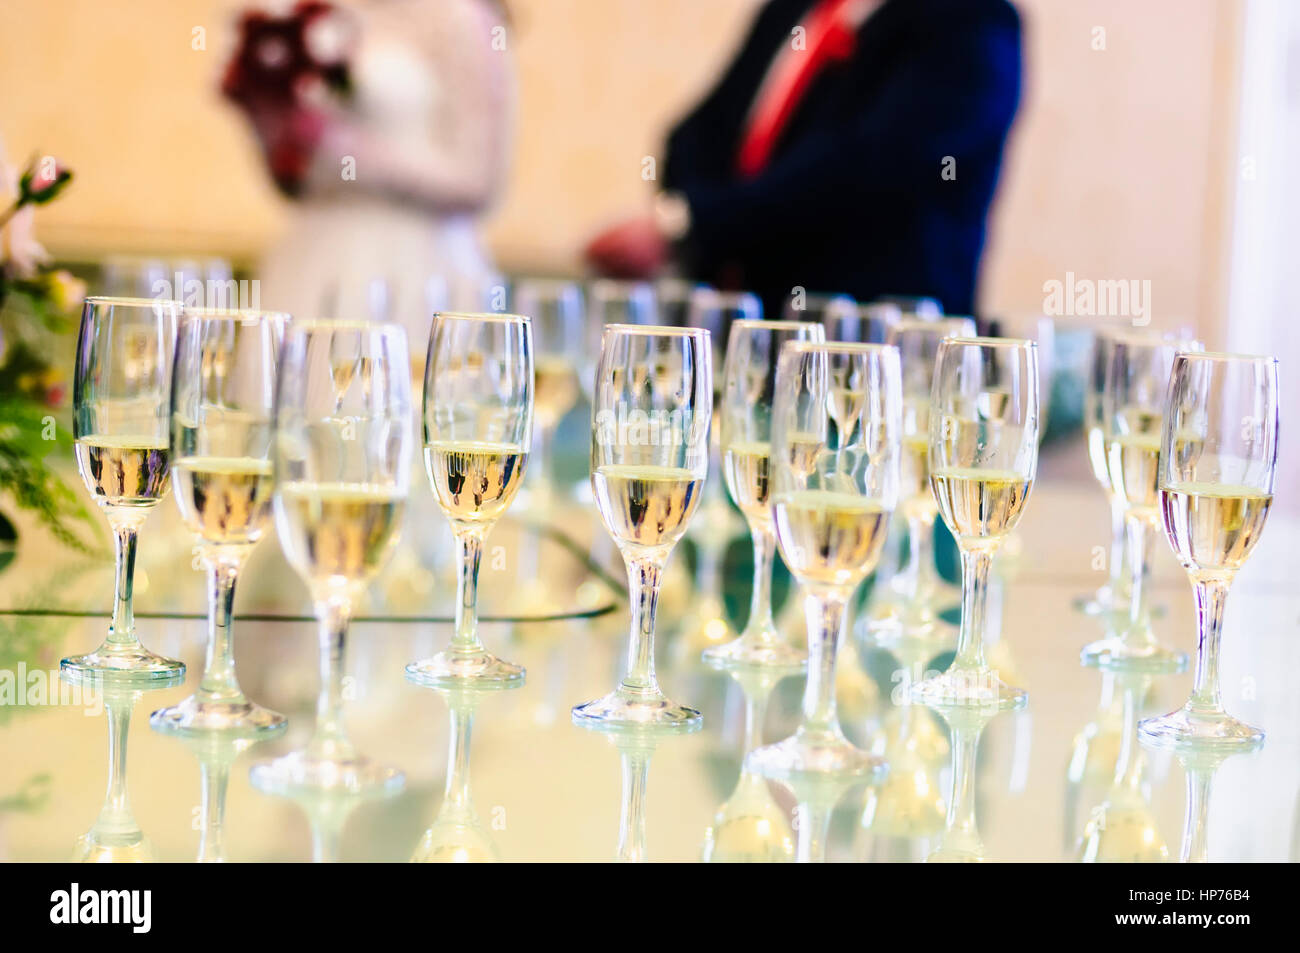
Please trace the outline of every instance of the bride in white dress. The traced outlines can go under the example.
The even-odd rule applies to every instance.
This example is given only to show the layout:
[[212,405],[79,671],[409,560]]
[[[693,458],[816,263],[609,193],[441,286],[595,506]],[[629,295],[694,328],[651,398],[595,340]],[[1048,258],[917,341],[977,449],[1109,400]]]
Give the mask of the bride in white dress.
[[[486,311],[499,278],[479,237],[478,220],[498,191],[504,173],[513,107],[513,79],[502,7],[492,0],[363,0],[335,5],[350,14],[349,95],[345,105],[334,105],[310,117],[311,158],[286,230],[258,268],[262,303],[300,316],[388,317],[406,325],[414,358],[422,357],[434,310],[441,307]],[[268,128],[249,112],[265,145]]]

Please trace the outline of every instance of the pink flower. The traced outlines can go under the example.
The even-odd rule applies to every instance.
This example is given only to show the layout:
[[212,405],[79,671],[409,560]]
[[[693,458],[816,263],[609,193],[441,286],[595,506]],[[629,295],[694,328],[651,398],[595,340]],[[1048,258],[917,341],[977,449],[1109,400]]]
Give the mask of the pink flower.
[[[39,265],[48,259],[46,251],[35,238],[33,228],[34,208],[27,206],[17,210],[0,227],[0,266],[6,266],[19,277],[31,277]],[[0,157],[0,214],[15,203],[19,196],[19,173]]]

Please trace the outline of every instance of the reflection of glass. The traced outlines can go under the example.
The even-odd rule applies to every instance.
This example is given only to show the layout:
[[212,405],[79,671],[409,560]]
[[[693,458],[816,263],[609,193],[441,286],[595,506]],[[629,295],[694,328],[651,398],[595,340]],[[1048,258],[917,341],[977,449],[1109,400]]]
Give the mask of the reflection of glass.
[[761,743],[763,725],[771,692],[783,674],[769,668],[734,668],[729,672],[741,689],[745,700],[744,732],[742,742],[742,768],[735,787],[725,803],[719,807],[706,834],[702,857],[705,862],[730,863],[755,863],[786,862],[793,858],[794,846],[785,814],[772,796],[766,780],[744,768],[743,758]]
[[932,545],[938,506],[929,476],[929,412],[936,356],[941,341],[948,337],[968,337],[976,333],[973,319],[961,317],[924,321],[913,319],[899,321],[889,330],[887,343],[899,349],[902,369],[904,402],[901,464],[900,511],[907,523],[908,557],[905,566],[890,580],[881,597],[874,593],[868,627],[876,641],[888,642],[901,636],[924,637],[938,626],[936,599],[941,585],[934,559]]
[[986,659],[986,609],[990,570],[994,555],[1020,518],[1035,477],[1038,457],[1039,395],[1036,344],[1020,339],[945,338],[936,353],[929,424],[930,479],[941,514],[961,553],[963,588],[961,622],[956,655],[948,671],[914,685],[913,699],[932,706],[969,706],[1011,709],[1025,705],[1026,692],[1003,683]]
[[1067,854],[1072,855],[1076,848],[1078,833],[1086,822],[1086,813],[1105,796],[1111,784],[1124,740],[1123,723],[1123,693],[1116,691],[1116,673],[1103,670],[1101,674],[1101,690],[1098,705],[1093,717],[1074,737],[1066,775],[1064,847]]
[[[409,489],[412,439],[411,379],[405,331],[400,325],[347,321],[294,322],[286,332],[275,405],[274,510],[278,534],[288,562],[308,586],[319,622],[321,682],[315,731],[305,750],[252,766],[251,782],[264,791],[293,797],[297,791],[395,792],[404,782],[400,771],[377,765],[360,755],[347,737],[342,719],[344,650],[349,623],[364,588],[386,564],[398,537]],[[331,375],[331,359],[338,338],[345,338],[358,354],[358,372],[345,393],[340,415]]]
[[778,364],[772,420],[771,497],[776,534],[782,557],[806,593],[809,656],[801,724],[792,738],[754,750],[747,759],[746,769],[773,778],[838,775],[861,777],[882,771],[883,761],[851,744],[840,729],[835,696],[837,652],[852,595],[876,564],[898,496],[898,462],[902,412],[901,373],[896,349],[874,345],[792,342],[785,343]]
[[1168,857],[1167,844],[1157,828],[1145,781],[1145,758],[1136,738],[1139,711],[1151,680],[1150,676],[1134,673],[1116,675],[1123,698],[1122,740],[1111,784],[1103,802],[1092,811],[1083,831],[1078,848],[1078,860],[1085,863],[1125,862],[1132,863],[1164,862]]
[[1142,722],[1141,733],[1150,742],[1167,746],[1254,747],[1263,740],[1263,732],[1226,714],[1220,693],[1219,658],[1224,607],[1230,585],[1257,543],[1272,502],[1278,444],[1279,395],[1275,358],[1196,353],[1179,355],[1174,361],[1161,439],[1159,483],[1160,505],[1166,534],[1195,590],[1198,625],[1198,647],[1193,689],[1188,702],[1178,711]]
[[146,683],[185,674],[183,663],[156,655],[143,647],[135,634],[132,593],[138,533],[145,519],[170,488],[168,417],[174,344],[180,305],[172,300],[88,297],[84,302],[78,343],[74,385],[74,426],[76,462],[84,483],[107,517],[115,539],[116,573],[113,617],[107,640],[92,653],[63,659],[60,668],[82,679],[105,672]]
[[436,314],[429,346],[424,393],[424,438],[427,472],[440,506],[451,524],[459,549],[455,630],[448,649],[407,667],[408,677],[428,685],[457,686],[471,680],[480,685],[506,687],[525,678],[524,669],[489,653],[478,634],[477,601],[479,568],[487,535],[515,498],[522,483],[532,437],[534,370],[531,323],[529,318],[510,314]]
[[977,763],[979,744],[984,728],[1000,711],[993,707],[962,707],[946,706],[936,709],[949,725],[952,755],[951,786],[944,832],[938,849],[926,859],[932,863],[962,863],[987,861],[987,853],[978,828],[976,808]]
[[783,321],[739,320],[731,325],[719,411],[724,479],[732,499],[749,524],[754,553],[753,586],[748,623],[738,639],[704,651],[705,662],[715,665],[799,665],[805,658],[804,651],[789,644],[777,630],[772,616],[771,586],[776,537],[771,511],[770,488],[771,419],[778,356],[785,341],[823,341],[823,328],[818,324]]
[[534,474],[529,510],[544,518],[550,509],[554,490],[552,476],[554,464],[552,443],[557,427],[577,402],[580,393],[579,370],[585,345],[586,329],[582,291],[576,283],[556,280],[529,279],[520,281],[515,290],[514,306],[517,313],[528,316],[531,320],[535,349],[534,372],[535,376],[534,407],[535,422],[532,470]]
[[105,797],[99,814],[91,829],[79,837],[71,861],[82,863],[115,863],[152,862],[154,858],[152,845],[145,837],[131,810],[127,788],[127,746],[131,714],[136,703],[145,691],[171,687],[181,684],[184,676],[177,674],[165,679],[158,676],[148,682],[118,677],[98,678],[64,670],[60,677],[65,681],[101,695],[108,725],[108,774]]
[[[258,742],[281,736],[287,728],[287,721],[282,719],[274,728],[266,729],[233,727],[219,732],[185,733],[178,736],[200,763],[200,832],[197,861],[201,863],[220,863],[226,861],[224,823],[230,769],[239,755]],[[152,727],[159,731],[156,721],[151,720]]]
[[239,573],[270,522],[272,486],[271,435],[277,357],[288,315],[270,313],[192,309],[183,311],[178,331],[171,405],[171,464],[178,506],[208,574],[209,607],[207,660],[198,690],[179,704],[152,714],[150,723],[156,730],[186,733],[281,731],[285,717],[249,701],[236,681],[233,651],[233,611],[235,588]]
[[1111,539],[1108,563],[1108,580],[1091,596],[1083,597],[1075,603],[1087,614],[1127,613],[1129,606],[1129,568],[1127,564],[1126,525],[1124,503],[1112,488],[1106,457],[1104,429],[1104,415],[1102,401],[1107,368],[1111,359],[1111,349],[1115,338],[1101,328],[1094,334],[1083,398],[1083,422],[1087,451],[1093,476],[1101,485],[1109,503],[1111,518]]
[[438,690],[448,705],[450,727],[443,801],[432,824],[425,832],[410,859],[417,863],[460,863],[495,862],[500,859],[498,850],[485,826],[480,821],[472,801],[470,771],[470,742],[475,710],[481,698],[481,692],[472,687],[466,689]]
[[[728,619],[722,594],[722,561],[728,545],[735,534],[738,522],[722,488],[722,481],[716,479],[705,484],[699,510],[689,530],[695,549],[696,562],[693,595],[676,643],[675,655],[693,662],[703,653],[733,641],[735,633]],[[761,322],[763,305],[755,295],[744,292],[720,292],[706,285],[692,289],[685,311],[685,326],[709,331],[715,370],[723,366],[731,328],[739,322]],[[721,374],[715,374],[713,399],[714,419],[709,441],[710,471],[717,473],[722,469],[723,451],[720,415],[724,381]]]
[[1198,347],[1194,342],[1178,342],[1161,337],[1115,333],[1111,342],[1102,399],[1103,434],[1109,483],[1125,512],[1130,580],[1129,614],[1118,637],[1113,636],[1084,646],[1082,656],[1084,663],[1156,673],[1178,671],[1187,664],[1186,654],[1158,644],[1151,627],[1145,590],[1151,562],[1151,545],[1160,520],[1158,478],[1161,424],[1165,414],[1166,393],[1177,350]]
[[[1251,754],[1263,747],[1262,735],[1258,740],[1248,744],[1231,747],[1180,747],[1173,750],[1184,771],[1186,783],[1185,811],[1180,856],[1181,863],[1208,863],[1209,812],[1215,775],[1225,760],[1237,754]],[[1142,743],[1149,743],[1144,735]]]
[[670,553],[685,531],[699,503],[708,467],[708,440],[712,410],[712,351],[707,330],[615,325],[605,328],[601,358],[597,368],[592,420],[591,477],[593,492],[601,518],[622,553],[628,572],[632,620],[627,668],[620,685],[610,694],[572,709],[574,721],[594,728],[613,729],[655,725],[695,730],[701,722],[700,712],[670,701],[659,688],[654,669],[654,630],[660,583]]

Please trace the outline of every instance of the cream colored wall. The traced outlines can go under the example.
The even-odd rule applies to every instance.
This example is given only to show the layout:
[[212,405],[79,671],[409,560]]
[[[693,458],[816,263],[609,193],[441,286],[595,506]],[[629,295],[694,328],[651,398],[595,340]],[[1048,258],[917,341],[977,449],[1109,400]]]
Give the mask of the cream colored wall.
[[[1227,204],[1240,0],[1088,0],[1020,0],[1026,23],[1027,90],[995,214],[982,295],[986,310],[1012,314],[1042,309],[1043,282],[1072,271],[1079,277],[1150,279],[1156,320],[1190,319],[1211,329],[1224,297]],[[70,255],[116,251],[200,251],[251,257],[273,238],[284,208],[267,183],[243,123],[213,94],[237,4],[215,0],[133,0],[129,5],[88,0],[7,0],[0,15],[0,131],[13,158],[38,148],[64,157],[79,175],[73,192],[41,216],[41,234],[54,251]],[[490,220],[490,241],[507,267],[576,269],[582,241],[600,224],[643,201],[650,186],[641,179],[642,158],[658,150],[662,131],[707,84],[735,45],[756,0],[511,0],[519,92],[517,146],[508,186]],[[207,29],[207,50],[191,49],[193,27]],[[1106,29],[1106,50],[1092,50],[1093,27]]]

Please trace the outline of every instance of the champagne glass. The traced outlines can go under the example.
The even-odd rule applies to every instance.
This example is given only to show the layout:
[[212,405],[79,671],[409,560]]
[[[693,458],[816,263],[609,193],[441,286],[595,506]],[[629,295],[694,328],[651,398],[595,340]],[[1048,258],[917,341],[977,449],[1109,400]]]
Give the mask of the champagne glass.
[[536,507],[546,514],[553,496],[552,467],[552,444],[557,427],[577,402],[580,392],[578,366],[586,335],[583,297],[579,285],[567,281],[530,279],[519,282],[515,294],[515,309],[531,319],[535,346],[535,392],[534,399],[535,429],[534,470],[536,474]]
[[1263,732],[1228,715],[1222,704],[1219,680],[1219,653],[1224,606],[1230,585],[1257,543],[1272,502],[1278,444],[1279,392],[1275,358],[1211,353],[1181,353],[1174,360],[1161,436],[1159,472],[1160,511],[1167,537],[1190,579],[1197,599],[1198,641],[1194,685],[1188,702],[1178,711],[1140,723],[1140,735],[1151,744],[1176,748],[1246,750],[1263,742]]
[[[278,534],[288,562],[308,586],[319,623],[321,685],[315,731],[306,748],[254,766],[249,778],[262,791],[291,797],[344,794],[393,793],[403,785],[403,774],[362,757],[345,733],[342,716],[344,648],[350,619],[367,583],[380,572],[396,546],[409,492],[413,436],[410,365],[405,331],[400,325],[365,321],[321,320],[293,322],[285,332],[274,405],[273,468],[275,481],[273,511]],[[340,349],[357,355],[357,372],[339,403],[331,368],[333,357]],[[348,347],[335,346],[342,337]]]
[[835,670],[838,646],[852,593],[876,566],[898,496],[902,408],[901,371],[897,349],[887,346],[793,341],[784,344],[779,360],[773,401],[770,468],[773,521],[782,558],[805,592],[809,655],[801,723],[793,736],[749,753],[746,770],[799,785],[803,781],[871,776],[883,770],[884,761],[852,745],[842,733],[836,711]]
[[184,663],[155,654],[142,646],[134,630],[132,594],[138,534],[143,523],[170,487],[168,415],[176,326],[181,307],[178,302],[160,299],[89,297],[84,302],[77,352],[74,387],[74,428],[76,460],[83,482],[108,519],[115,540],[116,578],[112,621],[107,640],[91,653],[62,659],[60,668],[75,678],[107,674],[122,682],[165,681],[184,674]]
[[657,296],[653,285],[645,282],[633,282],[610,279],[597,279],[589,284],[587,294],[589,314],[587,348],[588,360],[584,368],[582,383],[589,399],[594,392],[595,365],[601,353],[603,329],[610,324],[627,324],[649,326],[659,324]]
[[1037,347],[1031,340],[985,338],[949,338],[942,341],[936,354],[929,417],[929,453],[930,481],[941,516],[957,542],[961,557],[963,585],[961,620],[956,655],[948,671],[912,686],[912,700],[942,711],[949,708],[1016,709],[1027,703],[1025,691],[1004,684],[985,659],[985,612],[990,571],[995,553],[1018,523],[1035,478],[1038,458],[1039,398]]
[[890,580],[890,592],[873,616],[867,628],[877,637],[924,638],[933,633],[938,623],[933,600],[940,585],[932,551],[933,532],[939,508],[929,478],[930,401],[937,353],[943,340],[952,337],[972,337],[975,333],[974,320],[966,316],[932,320],[902,319],[889,330],[888,344],[899,348],[903,383],[903,417],[900,508],[908,526],[908,559],[901,571]]
[[1182,347],[1172,337],[1116,333],[1110,348],[1102,399],[1103,431],[1109,480],[1125,511],[1130,577],[1129,613],[1120,633],[1085,645],[1080,656],[1085,664],[1155,673],[1179,671],[1187,664],[1187,654],[1160,645],[1153,634],[1144,590],[1151,562],[1151,547],[1159,522],[1159,469],[1161,429],[1171,371],[1177,351],[1200,348],[1192,341]]
[[776,544],[770,497],[771,478],[770,467],[772,412],[777,360],[783,344],[788,341],[823,342],[823,326],[811,322],[736,320],[731,327],[724,369],[724,382],[719,415],[723,456],[723,473],[727,489],[749,525],[754,551],[753,589],[748,624],[737,639],[704,651],[704,660],[714,666],[742,665],[799,666],[806,660],[802,650],[789,644],[778,631],[772,618],[771,583]]
[[824,323],[837,317],[855,315],[858,307],[854,298],[846,294],[838,293],[827,294],[814,293],[801,296],[791,296],[785,303],[782,316],[783,320],[817,322]]
[[1094,477],[1100,483],[1107,498],[1111,515],[1111,540],[1108,564],[1109,578],[1093,595],[1083,598],[1079,604],[1085,613],[1093,615],[1128,609],[1128,577],[1125,510],[1122,499],[1115,493],[1110,480],[1106,457],[1102,401],[1107,368],[1110,362],[1114,336],[1105,329],[1099,329],[1094,335],[1083,399],[1084,426],[1089,460]]
[[[731,642],[736,634],[729,621],[723,596],[723,561],[727,548],[739,525],[719,480],[705,483],[699,512],[692,522],[690,535],[695,545],[696,564],[693,600],[680,629],[674,648],[682,657],[694,660],[704,652]],[[713,347],[712,366],[716,368],[723,366],[730,327],[739,321],[761,321],[763,304],[756,296],[747,292],[722,292],[707,286],[698,286],[690,293],[685,316],[686,326],[708,330]],[[722,464],[719,412],[723,381],[720,375],[714,377],[714,419],[709,442],[709,470],[718,472]],[[661,324],[670,324],[663,311],[661,298]]]
[[209,600],[207,660],[198,691],[175,706],[154,712],[150,721],[155,730],[185,734],[230,733],[254,735],[276,733],[285,726],[285,717],[248,701],[236,680],[233,651],[233,609],[235,588],[239,573],[269,525],[273,475],[271,441],[276,365],[288,315],[267,312],[185,308],[178,329],[171,400],[171,462],[179,510],[195,539],[198,556],[207,571]]
[[579,725],[606,730],[695,730],[702,723],[699,711],[671,702],[658,687],[654,665],[655,618],[661,578],[672,549],[685,532],[699,503],[708,468],[710,423],[712,415],[712,355],[709,331],[701,329],[612,325],[605,328],[593,403],[591,462],[593,494],[602,520],[621,552],[628,572],[632,620],[626,674],[612,693],[573,708],[573,719]]
[[437,500],[452,527],[459,550],[455,628],[449,648],[428,659],[406,666],[407,677],[424,685],[450,688],[471,683],[480,688],[519,686],[525,677],[524,669],[490,654],[477,633],[477,595],[479,567],[486,537],[513,501],[523,481],[532,438],[534,378],[532,326],[529,317],[501,313],[485,314],[441,313],[435,316],[426,365],[423,414],[426,468]]
[[899,309],[902,317],[926,320],[934,320],[943,316],[944,312],[941,303],[935,298],[924,296],[892,295],[884,295],[876,299],[875,303],[879,303],[893,305]]
[[849,299],[837,299],[821,313],[820,320],[825,329],[826,338],[832,341],[879,344],[886,343],[891,330],[901,319],[901,312],[895,305],[884,303],[857,305]]

